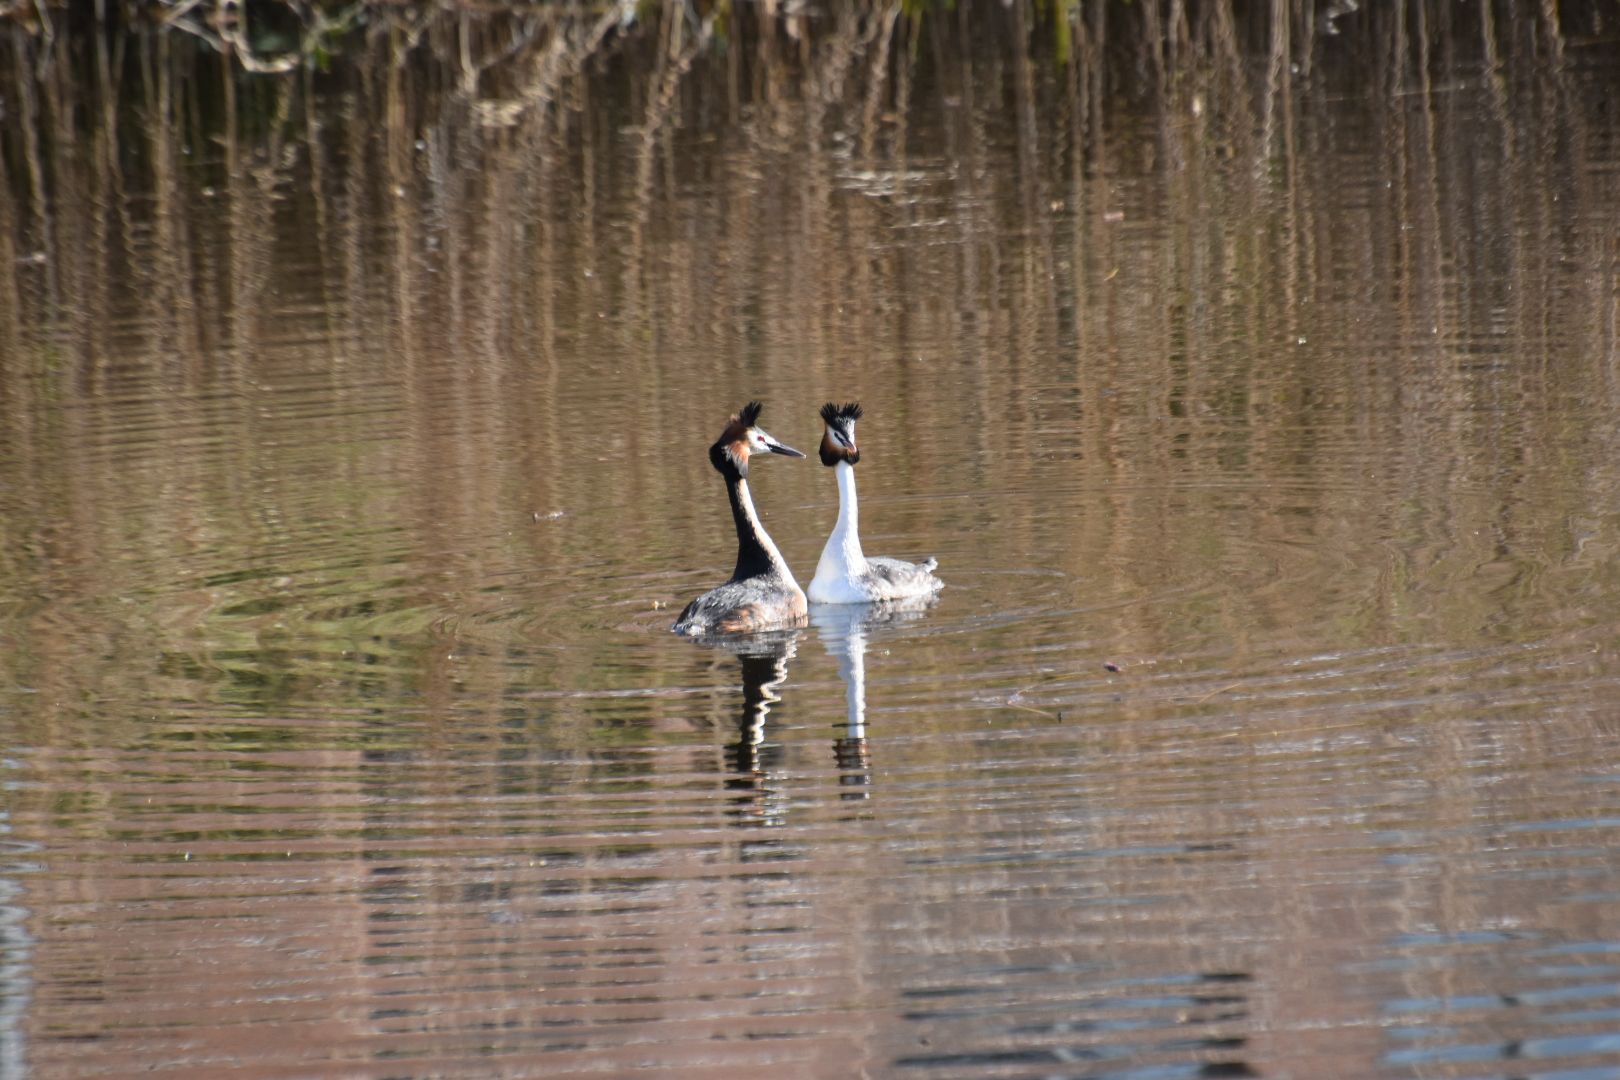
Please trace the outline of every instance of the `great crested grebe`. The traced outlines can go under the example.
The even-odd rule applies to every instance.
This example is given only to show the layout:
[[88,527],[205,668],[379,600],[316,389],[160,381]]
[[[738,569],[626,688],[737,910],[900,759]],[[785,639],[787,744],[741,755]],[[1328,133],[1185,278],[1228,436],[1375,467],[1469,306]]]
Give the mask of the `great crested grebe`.
[[837,523],[822,552],[809,591],[809,598],[816,603],[858,603],[930,596],[943,587],[943,582],[932,573],[938,562],[933,557],[920,564],[889,558],[864,556],[858,533],[858,512],[854,467],[861,457],[854,436],[854,424],[863,414],[857,402],[839,406],[829,401],[819,412],[826,425],[819,452],[822,464],[834,468],[839,492],[839,512]]
[[763,405],[754,400],[737,412],[709,451],[710,461],[725,479],[738,539],[737,563],[732,577],[724,584],[694,599],[671,628],[678,633],[693,636],[748,633],[789,628],[805,624],[807,599],[757,516],[747,483],[749,460],[753,454],[766,452],[801,458],[806,455],[781,443],[755,425]]

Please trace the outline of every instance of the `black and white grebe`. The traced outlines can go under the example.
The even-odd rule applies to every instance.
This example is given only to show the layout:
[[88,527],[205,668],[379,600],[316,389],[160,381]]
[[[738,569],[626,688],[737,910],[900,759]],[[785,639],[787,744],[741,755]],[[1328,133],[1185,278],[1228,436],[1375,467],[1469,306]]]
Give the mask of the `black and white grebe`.
[[690,602],[672,628],[675,632],[692,636],[735,634],[782,629],[805,625],[807,608],[805,595],[757,516],[747,482],[750,456],[765,452],[801,458],[806,455],[779,442],[755,424],[763,405],[752,401],[735,414],[709,452],[710,461],[725,479],[738,539],[737,565],[730,580]]
[[930,596],[943,587],[943,582],[932,573],[938,562],[934,557],[918,564],[888,557],[864,557],[858,533],[858,511],[854,467],[861,457],[854,436],[854,423],[863,416],[859,404],[851,403],[841,406],[828,402],[819,412],[826,425],[819,452],[822,463],[834,469],[839,490],[839,512],[837,523],[822,552],[809,591],[809,598],[816,603],[858,603]]

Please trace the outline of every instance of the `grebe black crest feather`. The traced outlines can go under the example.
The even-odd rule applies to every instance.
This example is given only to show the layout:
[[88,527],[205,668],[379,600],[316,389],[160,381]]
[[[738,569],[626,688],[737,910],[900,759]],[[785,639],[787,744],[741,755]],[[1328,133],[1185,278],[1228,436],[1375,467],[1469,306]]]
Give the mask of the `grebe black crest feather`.
[[756,400],[749,402],[739,410],[733,419],[735,423],[739,423],[745,428],[754,426],[763,407],[763,403]]
[[851,402],[840,406],[833,402],[827,402],[820,408],[820,415],[826,424],[844,427],[846,422],[852,422],[860,419],[863,414],[862,409],[859,403]]

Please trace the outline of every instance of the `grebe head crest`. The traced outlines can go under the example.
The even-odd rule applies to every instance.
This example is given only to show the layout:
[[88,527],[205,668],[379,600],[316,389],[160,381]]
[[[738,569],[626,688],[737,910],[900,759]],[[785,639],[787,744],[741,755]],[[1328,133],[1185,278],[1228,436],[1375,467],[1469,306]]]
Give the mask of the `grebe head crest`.
[[830,467],[841,461],[846,461],[852,466],[858,463],[861,456],[855,440],[854,429],[855,423],[863,414],[860,404],[852,402],[841,406],[829,401],[821,407],[820,414],[826,426],[819,452],[822,463]]
[[709,450],[710,459],[715,468],[724,474],[740,478],[747,477],[749,457],[755,453],[772,453],[801,458],[806,455],[781,443],[755,424],[763,406],[759,401],[751,401],[731,417],[726,428]]

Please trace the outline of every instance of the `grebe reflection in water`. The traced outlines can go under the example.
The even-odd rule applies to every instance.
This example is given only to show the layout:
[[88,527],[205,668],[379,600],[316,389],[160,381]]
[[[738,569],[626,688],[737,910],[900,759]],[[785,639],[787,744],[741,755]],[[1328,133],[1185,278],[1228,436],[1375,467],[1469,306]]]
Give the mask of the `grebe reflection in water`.
[[[817,604],[810,609],[810,620],[826,650],[837,662],[841,679],[845,685],[846,715],[844,734],[834,743],[835,759],[841,771],[840,784],[861,788],[870,783],[870,758],[866,734],[865,660],[869,632],[874,628],[915,620],[935,601],[933,594],[883,603],[851,604]],[[850,792],[845,798],[864,798],[866,794]]]
[[800,630],[795,629],[738,636],[702,638],[697,644],[736,656],[740,664],[742,700],[732,728],[736,738],[724,745],[724,784],[731,806],[727,813],[740,825],[781,825],[784,811],[781,798],[769,783],[769,772],[782,749],[765,745],[766,720],[773,706],[781,700],[779,689],[787,678],[789,662],[796,654]]

